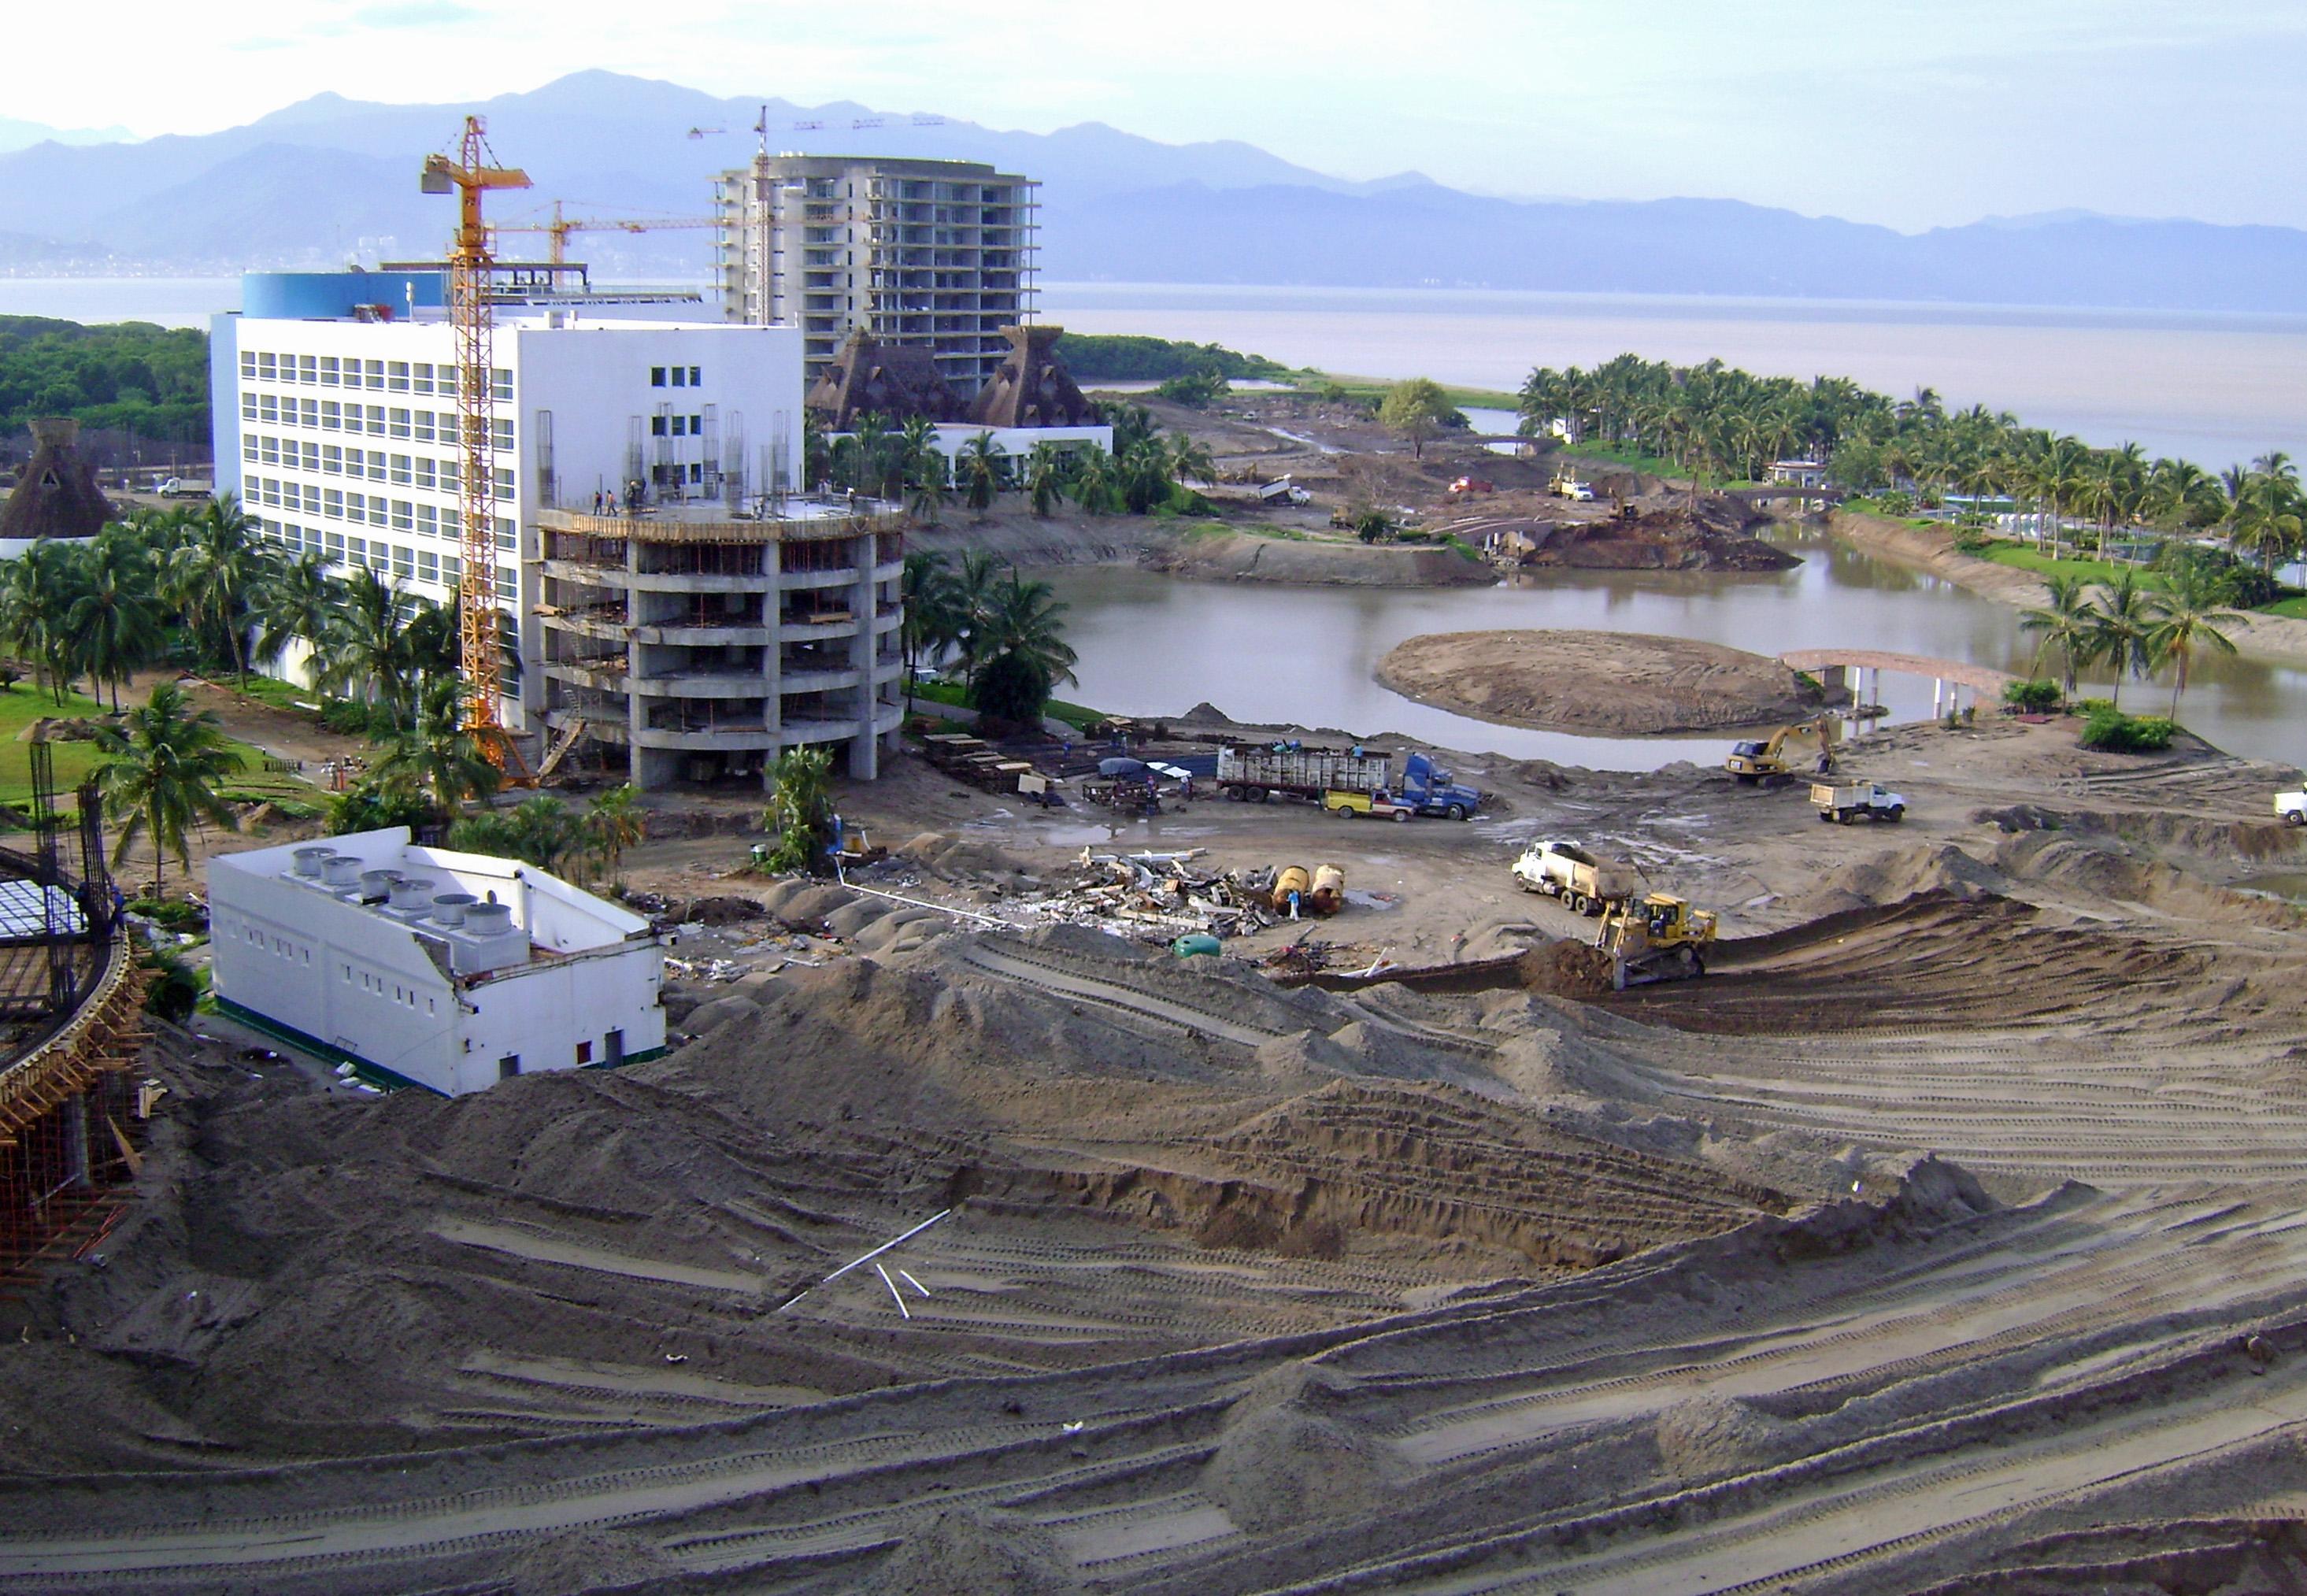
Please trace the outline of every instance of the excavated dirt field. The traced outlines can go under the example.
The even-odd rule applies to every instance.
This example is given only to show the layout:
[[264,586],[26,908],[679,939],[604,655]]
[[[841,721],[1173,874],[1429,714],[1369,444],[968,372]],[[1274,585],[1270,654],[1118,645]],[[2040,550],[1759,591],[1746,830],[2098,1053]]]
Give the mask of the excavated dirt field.
[[1557,630],[1429,633],[1411,638],[1390,649],[1374,673],[1383,685],[1417,701],[1505,725],[1612,736],[1692,732],[1782,722],[1816,713],[1819,699],[1792,670],[1772,659],[1723,646],[1685,639],[1598,631]]
[[[2061,727],[1869,739],[1846,762],[1909,794],[1914,819],[1882,832],[1809,825],[1798,794],[1760,794],[1695,771],[1625,777],[1494,766],[1500,814],[1470,826],[1363,827],[1202,804],[1142,828],[1155,847],[1196,831],[1217,855],[1334,837],[1356,880],[1392,872],[1385,935],[1459,973],[1340,992],[1276,986],[1248,958],[1297,927],[1187,962],[1081,926],[1003,929],[818,887],[761,895],[827,961],[677,991],[688,1046],[623,1072],[524,1077],[462,1102],[317,1094],[300,1075],[170,1046],[157,1067],[173,1084],[133,1212],[99,1249],[0,1305],[0,1589],[87,1592],[2211,1592],[2307,1588],[2307,1008],[2299,910],[2233,884],[2298,864],[2299,840],[2265,818],[2271,770],[2199,751],[2132,766],[2079,754]],[[1705,980],[1608,993],[1561,951],[1591,925],[1538,898],[1485,907],[1512,849],[1538,831],[1609,842],[1657,883],[1723,906],[1728,934]],[[1072,844],[898,772],[879,800],[961,838],[913,847],[922,880],[997,916]],[[876,1264],[833,1270],[942,1213]],[[687,839],[662,856],[684,879],[707,844]]]

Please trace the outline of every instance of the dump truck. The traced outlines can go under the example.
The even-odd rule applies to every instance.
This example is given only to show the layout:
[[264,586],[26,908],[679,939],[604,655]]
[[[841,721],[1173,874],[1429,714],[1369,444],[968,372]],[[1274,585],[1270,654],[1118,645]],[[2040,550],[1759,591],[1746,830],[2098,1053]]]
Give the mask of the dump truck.
[[1280,745],[1230,745],[1220,749],[1215,782],[1229,799],[1264,802],[1275,794],[1320,800],[1330,791],[1367,794],[1391,788],[1392,755],[1383,751]]
[[2307,790],[2277,793],[2274,801],[2275,814],[2286,824],[2294,826],[2307,825]]
[[1822,821],[1848,824],[1860,818],[1895,823],[1902,821],[1908,802],[1904,797],[1871,782],[1840,785],[1831,783],[1814,783],[1809,794]]
[[1591,485],[1564,472],[1556,476],[1549,484],[1549,491],[1554,496],[1578,502],[1592,502],[1596,496]]
[[1412,753],[1405,761],[1402,784],[1393,795],[1396,802],[1407,804],[1419,815],[1441,817],[1462,821],[1471,819],[1479,808],[1482,794],[1477,789],[1456,783],[1452,772],[1437,766],[1424,753]]
[[1835,716],[1822,715],[1810,721],[1783,726],[1767,739],[1737,742],[1726,758],[1724,768],[1743,785],[1779,785],[1792,778],[1798,767],[1806,767],[1822,775],[1831,768],[1833,745],[1840,739],[1840,722]]
[[1662,981],[1696,977],[1705,974],[1705,955],[1716,938],[1717,916],[1711,912],[1693,910],[1686,900],[1667,893],[1652,892],[1614,907],[1605,916],[1594,946],[1612,959],[1614,986],[1617,989]]
[[1525,890],[1556,897],[1581,914],[1599,915],[1630,899],[1640,887],[1634,870],[1624,862],[1604,860],[1572,842],[1533,841],[1512,867],[1514,880]]

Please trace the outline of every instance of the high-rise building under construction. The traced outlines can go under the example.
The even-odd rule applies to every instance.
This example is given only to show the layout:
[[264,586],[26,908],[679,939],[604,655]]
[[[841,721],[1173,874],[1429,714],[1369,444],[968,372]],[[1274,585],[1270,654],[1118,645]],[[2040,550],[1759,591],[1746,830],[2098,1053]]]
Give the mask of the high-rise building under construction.
[[807,374],[816,377],[853,329],[880,342],[930,347],[940,375],[959,395],[972,395],[994,375],[1011,347],[1002,329],[1032,320],[1036,255],[1036,182],[977,162],[763,153],[744,168],[724,172],[716,183],[717,271],[725,316],[733,322],[791,323],[802,329]]

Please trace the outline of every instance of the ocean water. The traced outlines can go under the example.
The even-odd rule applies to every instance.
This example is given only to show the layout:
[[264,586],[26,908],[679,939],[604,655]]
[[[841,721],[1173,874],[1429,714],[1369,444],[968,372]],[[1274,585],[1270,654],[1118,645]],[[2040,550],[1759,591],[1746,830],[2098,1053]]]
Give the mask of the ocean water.
[[1425,375],[1448,383],[1514,390],[1535,365],[1591,367],[1623,352],[1688,365],[1713,357],[1762,374],[1846,376],[1895,396],[1932,386],[1951,408],[1979,404],[2103,446],[2135,440],[2152,456],[2176,455],[2216,470],[2277,448],[2307,459],[2307,317],[1960,305],[1433,289],[1384,290],[1057,282],[1043,285],[1042,318],[1088,332],[1131,332],[1220,344],[1296,365],[1387,379]]

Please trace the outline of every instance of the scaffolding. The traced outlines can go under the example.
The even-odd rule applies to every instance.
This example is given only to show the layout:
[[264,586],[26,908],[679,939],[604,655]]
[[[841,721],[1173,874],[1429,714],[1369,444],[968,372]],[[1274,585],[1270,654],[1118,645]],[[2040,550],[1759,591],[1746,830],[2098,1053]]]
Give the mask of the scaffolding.
[[140,1168],[144,1127],[159,1088],[136,1072],[144,1043],[143,976],[125,943],[104,854],[99,804],[92,782],[80,787],[71,818],[56,805],[50,745],[38,734],[31,739],[32,848],[0,848],[0,1279],[12,1278],[39,1259],[91,1247],[117,1218],[126,1187]]

